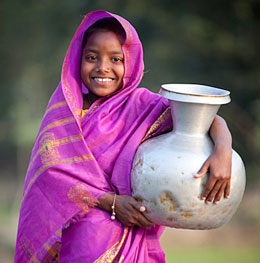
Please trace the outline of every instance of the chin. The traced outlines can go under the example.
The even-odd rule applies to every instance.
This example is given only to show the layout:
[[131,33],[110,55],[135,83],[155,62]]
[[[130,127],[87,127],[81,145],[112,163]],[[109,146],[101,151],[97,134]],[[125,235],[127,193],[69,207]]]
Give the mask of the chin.
[[118,89],[110,91],[106,90],[98,92],[95,93],[96,96],[103,97],[108,96],[115,93]]

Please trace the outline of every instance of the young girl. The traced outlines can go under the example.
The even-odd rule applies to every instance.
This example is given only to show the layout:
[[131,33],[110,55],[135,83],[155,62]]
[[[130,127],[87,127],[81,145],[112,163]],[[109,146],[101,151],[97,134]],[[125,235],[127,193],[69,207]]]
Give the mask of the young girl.
[[[15,257],[15,262],[59,262],[63,263],[110,262],[165,262],[164,254],[158,241],[164,227],[155,225],[144,217],[142,213],[147,209],[131,197],[131,187],[130,176],[132,161],[137,148],[145,138],[157,135],[170,129],[172,124],[166,99],[143,88],[137,88],[143,75],[143,56],[141,43],[135,30],[127,21],[116,15],[103,11],[96,11],[86,15],[72,40],[63,64],[61,80],[49,103],[34,145],[25,183],[20,216]],[[213,202],[217,203],[223,195],[227,198],[229,194],[231,159],[231,138],[225,122],[220,117],[216,117],[210,130],[210,134],[215,144],[215,151],[204,164],[197,177],[202,177],[210,168],[210,176],[203,197],[207,203]],[[154,122],[160,123],[158,127],[149,131]]]

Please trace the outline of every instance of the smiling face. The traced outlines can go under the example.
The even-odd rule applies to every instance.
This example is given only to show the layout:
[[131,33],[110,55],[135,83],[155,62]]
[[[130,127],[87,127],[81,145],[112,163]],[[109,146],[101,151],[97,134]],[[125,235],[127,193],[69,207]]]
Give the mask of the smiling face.
[[111,94],[122,88],[123,83],[124,69],[124,56],[121,44],[117,36],[114,32],[106,31],[99,31],[91,34],[87,41],[83,50],[82,58],[81,63],[81,78],[85,85],[88,89],[93,99],[106,96]]

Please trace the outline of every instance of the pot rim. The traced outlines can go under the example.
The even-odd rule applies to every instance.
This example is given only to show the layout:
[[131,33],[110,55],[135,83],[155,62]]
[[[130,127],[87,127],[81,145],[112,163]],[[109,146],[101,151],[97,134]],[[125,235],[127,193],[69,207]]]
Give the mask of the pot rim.
[[217,105],[229,103],[231,101],[230,96],[230,91],[209,86],[205,85],[197,84],[163,84],[162,83],[161,88],[159,93],[164,97],[169,99],[170,100],[185,102],[198,103],[215,104]]

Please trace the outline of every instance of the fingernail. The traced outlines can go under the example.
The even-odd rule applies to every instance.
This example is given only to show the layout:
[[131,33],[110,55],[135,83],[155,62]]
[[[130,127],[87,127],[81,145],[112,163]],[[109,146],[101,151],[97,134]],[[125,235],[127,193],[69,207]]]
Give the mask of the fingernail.
[[210,201],[206,201],[206,205],[210,204]]
[[228,195],[224,198],[228,199],[229,197],[229,195]]
[[141,212],[143,212],[147,209],[143,206],[141,206],[139,210]]
[[216,206],[219,202],[220,201],[215,201],[214,203]]
[[205,200],[205,196],[202,196],[202,200]]
[[198,175],[200,174],[196,173],[192,175],[195,177],[200,176]]

